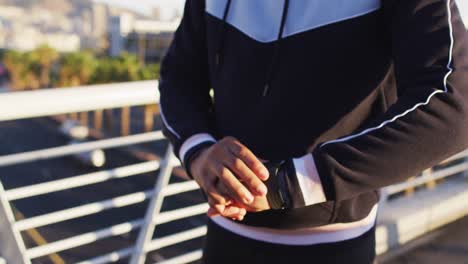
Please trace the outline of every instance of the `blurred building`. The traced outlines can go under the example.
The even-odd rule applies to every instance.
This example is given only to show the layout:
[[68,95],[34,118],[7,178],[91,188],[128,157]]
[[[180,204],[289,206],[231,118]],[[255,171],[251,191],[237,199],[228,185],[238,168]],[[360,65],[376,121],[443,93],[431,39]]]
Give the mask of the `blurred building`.
[[62,5],[55,1],[38,1],[37,4],[29,6],[25,5],[0,5],[0,48],[26,51],[34,49],[41,45],[46,44],[55,48],[60,52],[70,52],[82,49],[105,50],[108,46],[108,32],[109,8],[107,4],[88,2],[74,2],[66,0],[61,1]]
[[[71,52],[79,50],[81,46],[81,41],[80,37],[76,34],[53,33],[44,34],[42,43],[46,43],[51,47],[55,48],[57,51],[62,52]],[[41,43],[37,41],[38,45],[41,45]]]
[[45,43],[61,52],[70,52],[82,49],[91,49],[97,51],[108,51],[110,55],[116,56],[125,51],[138,55],[141,61],[157,61],[164,55],[172,39],[173,33],[180,22],[180,10],[161,6],[154,9],[151,18],[125,8],[91,1],[51,0],[41,0],[32,5],[0,5],[0,48],[27,51],[32,50]]
[[130,14],[123,14],[118,16],[113,16],[110,21],[110,39],[109,54],[112,56],[117,56],[124,51],[135,54],[143,61],[151,62],[160,60],[167,50],[173,38],[173,34],[177,28],[180,22],[180,18],[177,18],[169,20],[151,19],[137,18]]
[[161,20],[162,16],[162,12],[161,7],[155,7],[154,9],[153,7],[152,14],[152,18],[156,20]]
[[82,35],[87,36],[91,35],[92,33],[93,24],[92,21],[92,14],[91,10],[86,10],[82,11],[82,19],[81,23],[82,31],[81,30]]
[[7,19],[14,19],[24,17],[25,13],[23,9],[18,7],[12,6],[0,6],[0,18]]
[[12,6],[0,6],[0,49],[9,49],[25,51],[31,50],[41,45],[46,44],[56,49],[61,52],[69,52],[79,50],[81,41],[79,34],[73,31],[73,22],[63,13],[57,12],[53,12],[47,9],[37,6],[27,9],[22,7]]
[[101,4],[95,3],[92,8],[93,20],[93,30],[92,32],[94,37],[99,38],[100,38],[107,35],[108,28],[109,12],[107,5],[103,4]]
[[25,24],[2,20],[0,18],[0,48],[24,51],[32,50],[41,45],[46,44],[54,48],[60,52],[68,52],[75,51],[80,49],[80,38],[78,34],[56,31],[58,32],[43,32],[34,26]]
[[152,9],[152,18],[157,20],[166,21],[172,21],[177,19],[182,16],[181,15],[178,9],[174,8],[161,6],[157,6]]
[[109,8],[106,4],[98,3],[94,3],[90,8],[85,10],[81,12],[81,17],[77,21],[82,33],[80,37],[81,39],[81,49],[106,50],[108,47],[109,30],[108,26],[108,22],[110,18],[110,13]]

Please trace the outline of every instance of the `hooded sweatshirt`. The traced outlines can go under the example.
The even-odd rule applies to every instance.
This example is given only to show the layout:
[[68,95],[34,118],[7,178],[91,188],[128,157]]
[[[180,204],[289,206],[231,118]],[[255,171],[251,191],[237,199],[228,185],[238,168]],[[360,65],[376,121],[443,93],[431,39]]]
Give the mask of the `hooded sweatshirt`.
[[263,160],[292,160],[298,180],[297,192],[302,192],[304,207],[248,213],[241,225],[279,229],[308,228],[359,221],[368,217],[379,200],[379,188],[403,181],[465,149],[468,145],[468,33],[455,0],[187,0],[183,18],[168,52],[162,63],[159,89],[163,131],[175,148],[176,155],[186,165],[187,158],[201,145],[229,136],[235,137]]

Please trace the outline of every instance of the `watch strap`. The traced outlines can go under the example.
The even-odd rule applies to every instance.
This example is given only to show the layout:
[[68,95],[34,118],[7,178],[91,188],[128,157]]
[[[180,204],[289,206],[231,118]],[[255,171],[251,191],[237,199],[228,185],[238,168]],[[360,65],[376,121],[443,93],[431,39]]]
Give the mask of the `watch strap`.
[[268,190],[266,197],[268,201],[271,208],[274,209],[284,209],[287,203],[284,190],[282,190],[282,182],[277,178],[283,176],[280,173],[283,162],[274,162],[268,161],[270,162],[265,163],[265,167],[269,170],[269,175],[268,179],[264,182]]

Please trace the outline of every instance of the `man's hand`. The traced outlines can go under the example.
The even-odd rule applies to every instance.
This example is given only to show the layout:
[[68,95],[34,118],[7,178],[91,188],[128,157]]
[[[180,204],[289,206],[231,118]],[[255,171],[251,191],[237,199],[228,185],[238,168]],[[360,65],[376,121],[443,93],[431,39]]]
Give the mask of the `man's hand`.
[[236,218],[241,220],[246,213],[246,209],[250,211],[257,211],[256,204],[260,201],[258,197],[265,197],[267,190],[266,186],[262,181],[268,179],[268,170],[250,150],[233,137],[226,137],[212,146],[204,150],[192,161],[190,170],[195,180],[206,193],[211,209],[208,214],[213,215],[217,213],[227,217]]
[[[239,209],[244,209],[248,212],[257,212],[270,209],[271,208],[267,199],[266,196],[256,195],[253,202],[249,204],[240,203],[236,201],[235,200],[233,204],[229,205],[227,209],[234,207],[241,208]],[[217,186],[221,193],[226,196],[228,197],[230,196],[229,191],[224,184],[218,182]],[[219,215],[219,213],[213,208],[210,209],[213,209],[208,212],[208,216]]]

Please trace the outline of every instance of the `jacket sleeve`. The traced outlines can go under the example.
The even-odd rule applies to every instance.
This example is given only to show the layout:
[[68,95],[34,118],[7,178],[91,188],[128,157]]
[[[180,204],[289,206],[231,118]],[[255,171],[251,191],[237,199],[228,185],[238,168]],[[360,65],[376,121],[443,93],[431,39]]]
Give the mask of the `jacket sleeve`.
[[204,0],[191,0],[186,2],[183,17],[168,51],[162,62],[159,86],[160,98],[160,111],[163,123],[163,132],[173,145],[175,154],[183,163],[194,149],[201,144],[214,141],[212,125],[212,113],[213,105],[209,92],[211,87],[209,77],[206,37],[205,13]]
[[463,22],[455,0],[383,0],[386,25],[390,35],[394,66],[397,82],[398,99],[385,113],[373,120],[368,126],[343,137],[319,144],[311,153],[299,158],[293,159],[297,175],[301,183],[301,189],[307,205],[330,201],[341,201],[355,197],[363,193],[400,182],[436,164],[468,147],[468,44],[467,29]]

